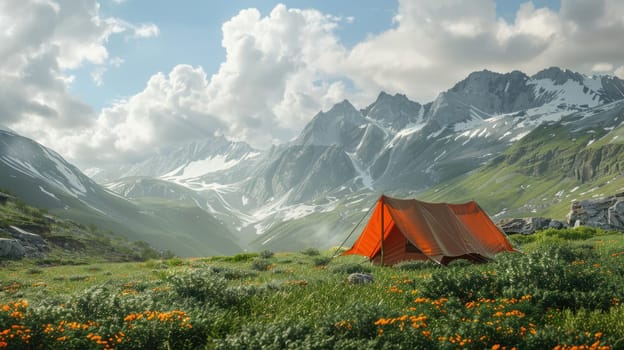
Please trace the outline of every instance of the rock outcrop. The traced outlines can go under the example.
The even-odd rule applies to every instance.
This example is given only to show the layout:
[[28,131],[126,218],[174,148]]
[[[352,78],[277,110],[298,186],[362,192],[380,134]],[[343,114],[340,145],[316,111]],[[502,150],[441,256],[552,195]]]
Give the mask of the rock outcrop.
[[19,241],[15,239],[0,238],[0,259],[7,259],[16,260],[24,258],[26,254],[25,248],[21,245]]
[[589,226],[609,230],[615,230],[624,231],[624,191],[613,196],[590,199],[572,202],[570,211],[567,216],[567,222],[563,222],[543,217],[516,218],[502,219],[496,223],[506,234],[531,234],[538,230],[542,230],[550,228],[560,229],[567,227]]
[[572,203],[572,207],[567,217],[568,226],[579,226],[583,225],[605,229],[624,230],[624,192],[613,196],[584,200]]
[[[538,230],[546,229],[550,227],[551,223],[556,226],[563,223],[549,218],[539,217],[529,217],[527,218],[517,218],[503,219],[497,223],[500,228],[507,234],[531,234]],[[563,226],[559,226],[560,229]]]
[[9,226],[6,230],[0,229],[4,234],[12,236],[12,238],[0,238],[0,259],[21,259],[26,257],[31,258],[38,258],[45,257],[50,248],[48,242],[44,238],[37,234],[32,233],[15,226]]

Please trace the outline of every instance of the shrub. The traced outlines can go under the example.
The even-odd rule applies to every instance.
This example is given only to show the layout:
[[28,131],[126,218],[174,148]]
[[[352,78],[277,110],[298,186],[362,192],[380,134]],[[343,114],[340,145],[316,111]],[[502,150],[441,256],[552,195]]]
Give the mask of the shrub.
[[453,268],[460,268],[473,265],[473,262],[470,261],[466,259],[457,259],[450,261],[447,265],[447,267]]
[[550,228],[540,232],[539,235],[547,237],[552,236],[560,238],[566,240],[585,240],[595,236],[597,232],[595,228],[585,227],[581,226],[576,228],[556,229]]
[[316,256],[320,255],[320,251],[316,248],[315,248],[309,247],[311,248],[307,248],[301,251],[301,254],[309,256]]
[[418,260],[412,260],[410,261],[404,261],[400,262],[395,265],[394,264],[394,268],[404,271],[410,271],[426,269],[435,268],[439,266],[429,260],[424,261]]
[[567,332],[576,332],[580,331],[593,333],[598,332],[604,332],[614,338],[624,340],[624,303],[610,308],[607,312],[597,311],[593,311],[582,309],[575,312],[571,310],[565,310],[558,312],[552,314],[553,324],[559,328]]
[[244,301],[244,296],[239,293],[234,289],[228,287],[226,281],[223,277],[213,274],[209,271],[199,270],[193,270],[168,276],[167,280],[178,296],[225,308],[240,306]]
[[214,257],[216,258],[223,261],[228,262],[246,262],[251,260],[259,256],[259,254],[257,253],[241,253],[232,256],[220,257]]
[[253,270],[262,271],[267,271],[271,266],[271,262],[267,259],[261,258],[257,258],[252,261],[251,267]]
[[313,261],[313,265],[318,267],[321,266],[326,266],[332,260],[331,257],[315,257]]
[[222,340],[215,340],[215,348],[227,350],[248,349],[267,349],[271,350],[304,348],[319,349],[323,344],[318,342],[317,347],[306,347],[305,344],[311,343],[310,338],[314,331],[313,328],[302,322],[281,321],[283,322],[264,324],[259,324],[255,323],[245,327],[239,333],[229,334]]
[[83,275],[73,275],[69,277],[69,281],[75,282],[79,281],[83,281],[89,278],[89,276]]
[[352,263],[348,263],[346,264],[342,264],[333,266],[331,269],[332,272],[337,273],[343,274],[362,273],[368,273],[372,272],[372,270],[370,266],[366,266],[361,264]]
[[228,267],[220,266],[212,266],[210,269],[212,272],[224,277],[227,280],[235,280],[253,276],[257,274],[254,272],[241,270]]
[[272,251],[268,250],[264,250],[260,252],[260,257],[266,259],[268,259],[274,256],[274,253]]
[[184,260],[180,258],[174,257],[165,261],[165,262],[167,265],[172,267],[181,266],[185,264],[185,260]]

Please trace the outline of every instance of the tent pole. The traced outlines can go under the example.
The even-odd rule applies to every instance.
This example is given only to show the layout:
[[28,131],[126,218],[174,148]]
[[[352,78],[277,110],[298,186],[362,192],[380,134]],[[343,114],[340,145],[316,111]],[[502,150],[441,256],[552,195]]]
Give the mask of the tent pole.
[[381,254],[380,265],[383,266],[384,264],[384,199],[382,194],[381,201],[381,235],[380,239],[381,249]]

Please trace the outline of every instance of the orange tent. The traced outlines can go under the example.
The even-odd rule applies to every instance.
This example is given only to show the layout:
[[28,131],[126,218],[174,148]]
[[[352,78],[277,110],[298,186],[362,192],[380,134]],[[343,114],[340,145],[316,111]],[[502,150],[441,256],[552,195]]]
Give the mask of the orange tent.
[[484,261],[503,251],[515,251],[506,237],[474,200],[464,204],[428,203],[419,201],[390,198],[382,195],[379,199],[374,211],[367,225],[351,249],[341,255],[357,254],[366,256],[373,261],[385,265],[392,265],[405,260],[431,260],[444,265],[455,259],[461,258],[477,261]]

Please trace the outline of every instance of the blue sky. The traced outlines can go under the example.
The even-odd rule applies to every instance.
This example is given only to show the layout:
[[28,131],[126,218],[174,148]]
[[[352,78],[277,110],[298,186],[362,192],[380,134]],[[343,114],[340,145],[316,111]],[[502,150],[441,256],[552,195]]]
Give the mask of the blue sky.
[[87,65],[75,72],[77,79],[72,86],[72,91],[96,108],[106,107],[113,101],[135,93],[142,90],[150,76],[157,72],[169,72],[175,65],[183,63],[203,67],[208,74],[216,72],[225,58],[225,50],[221,44],[222,36],[221,25],[245,8],[256,8],[266,15],[280,2],[294,8],[314,8],[328,14],[345,17],[351,16],[355,18],[353,23],[342,25],[336,32],[345,46],[351,46],[371,35],[393,26],[392,19],[396,13],[397,1],[373,0],[341,1],[316,1],[306,0],[284,1],[219,1],[187,0],[176,2],[168,0],[129,0],[119,3],[109,0],[101,1],[101,14],[105,17],[110,16],[123,18],[132,22],[151,22],[159,27],[160,32],[158,37],[142,41],[129,41],[121,37],[113,37],[108,46],[111,56],[123,57],[124,63],[116,69],[107,70],[101,86],[97,86],[90,77],[93,65]]
[[[351,47],[372,35],[377,34],[394,26],[393,19],[397,12],[397,1],[387,0],[318,1],[306,0],[276,1],[216,1],[188,0],[173,2],[169,0],[127,0],[120,3],[110,0],[105,0],[101,3],[101,16],[122,18],[131,22],[143,23],[147,22],[156,24],[159,29],[159,36],[148,40],[135,41],[119,36],[112,36],[107,46],[111,57],[121,57],[124,61],[119,67],[107,69],[102,78],[102,84],[98,87],[90,76],[95,65],[87,64],[74,72],[76,79],[70,90],[96,109],[110,106],[113,101],[121,99],[141,91],[150,76],[158,72],[169,72],[175,65],[183,63],[195,66],[202,66],[209,75],[216,72],[225,58],[225,50],[221,45],[222,36],[221,25],[237,14],[242,8],[258,8],[262,14],[266,15],[280,2],[291,8],[314,8],[324,13],[342,17],[354,17],[353,23],[343,23],[335,32],[346,47]],[[496,0],[497,15],[512,23],[519,7],[526,0]],[[536,7],[547,7],[558,12],[560,5],[559,0],[532,0]]]

